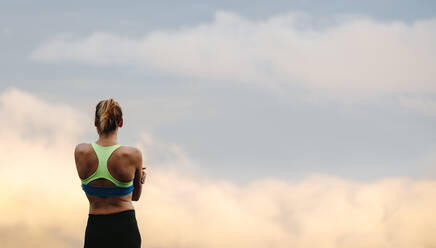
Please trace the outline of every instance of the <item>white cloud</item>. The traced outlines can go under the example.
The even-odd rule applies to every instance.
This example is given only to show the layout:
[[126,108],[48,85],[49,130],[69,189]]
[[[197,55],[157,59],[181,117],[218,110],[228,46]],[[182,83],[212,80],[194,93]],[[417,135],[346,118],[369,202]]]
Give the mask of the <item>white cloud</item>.
[[122,37],[115,34],[98,32],[84,38],[58,37],[42,45],[31,54],[31,58],[43,61],[72,61],[97,65],[130,65],[176,75],[212,80],[218,79],[266,86],[274,88],[303,87],[318,94],[332,93],[336,96],[349,94],[370,96],[380,93],[428,92],[435,93],[436,67],[436,19],[414,21],[411,25],[400,21],[380,22],[364,16],[339,16],[333,24],[322,29],[310,27],[311,16],[300,13],[291,13],[272,17],[262,21],[252,21],[229,12],[218,12],[213,22],[172,30],[152,32],[141,38]]
[[136,145],[139,149],[143,151],[143,162],[145,167],[151,167],[151,172],[154,167],[158,169],[167,171],[176,169],[176,170],[182,170],[187,174],[193,175],[196,173],[197,165],[190,159],[188,155],[179,145],[172,143],[167,143],[153,137],[150,133],[144,131],[139,134],[140,139]]
[[[85,116],[69,106],[61,104],[50,104],[27,92],[14,88],[10,88],[0,94],[0,110],[2,115],[8,117],[6,122],[0,127],[3,128],[13,127],[14,132],[17,132],[22,135],[45,137],[52,137],[51,142],[66,142],[62,139],[65,137],[69,138],[78,136],[83,131],[83,127],[79,126],[80,121],[84,121]],[[30,130],[33,132],[25,132]],[[9,128],[8,132],[12,131]],[[2,128],[0,131],[4,131]]]
[[[3,182],[12,187],[28,187],[32,184],[32,180],[36,179],[35,184],[47,189],[55,191],[64,186],[69,186],[64,183],[65,177],[57,174],[68,170],[69,175],[75,172],[69,159],[74,149],[84,131],[85,123],[91,123],[84,115],[68,105],[63,104],[49,103],[27,92],[14,88],[10,88],[0,94],[0,115],[4,117],[0,124],[0,136],[2,140],[0,147],[1,152],[0,161],[0,174],[12,176],[5,178]],[[53,183],[59,183],[58,187],[52,187]],[[28,174],[30,169],[34,174]],[[48,175],[57,175],[52,178]]]
[[[148,156],[148,174],[141,200],[134,203],[144,247],[201,247],[205,248],[238,247],[262,248],[267,247],[327,247],[429,247],[436,243],[433,231],[436,227],[435,206],[436,180],[412,180],[401,178],[387,178],[374,182],[364,183],[326,176],[311,176],[299,181],[284,181],[271,178],[259,179],[241,187],[227,181],[191,175],[187,168],[169,170],[169,165],[192,164],[191,160],[178,145],[164,143],[144,131],[138,143]],[[80,136],[81,128],[64,127],[58,119],[49,116],[62,117],[63,123],[78,127],[86,125],[74,116],[82,114],[68,106],[49,103],[19,89],[12,89],[0,94],[0,109],[2,116],[13,114],[13,119],[3,118],[0,126],[2,141],[0,145],[0,172],[3,176],[0,182],[0,210],[2,214],[0,221],[0,242],[3,247],[81,247],[83,240],[89,204],[79,186],[80,181],[76,174],[72,151]],[[46,136],[43,132],[31,138],[20,134],[45,128],[58,135]]]

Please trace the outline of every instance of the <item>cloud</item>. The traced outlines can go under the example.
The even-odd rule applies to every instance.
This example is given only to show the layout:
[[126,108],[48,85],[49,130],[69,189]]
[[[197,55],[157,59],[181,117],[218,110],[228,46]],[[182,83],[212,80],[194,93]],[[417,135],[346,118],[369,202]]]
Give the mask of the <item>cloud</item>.
[[77,124],[86,117],[83,114],[66,105],[48,103],[28,93],[15,88],[11,88],[0,94],[1,115],[8,117],[6,123],[0,127],[3,135],[8,135],[13,129],[13,135],[32,137],[36,137],[39,139],[50,138],[49,142],[65,142],[64,139],[78,136],[79,134],[83,132],[84,128]]
[[146,152],[143,160],[147,163],[161,166],[170,167],[176,163],[179,167],[192,168],[192,162],[184,150],[176,144],[172,143],[166,143],[155,138],[151,134],[147,132],[142,132],[140,135],[140,140],[137,144],[137,147]]
[[[200,247],[204,248],[233,247],[263,248],[268,247],[327,247],[430,247],[436,245],[436,239],[433,231],[436,227],[435,206],[436,180],[414,180],[402,178],[387,178],[372,182],[360,182],[322,175],[313,175],[299,181],[287,181],[270,178],[261,178],[244,185],[237,185],[231,182],[192,174],[182,164],[191,164],[192,160],[181,147],[161,141],[144,131],[137,144],[144,152],[149,163],[147,179],[140,202],[134,202],[144,247]],[[0,212],[0,242],[3,247],[82,247],[88,209],[88,203],[81,189],[74,163],[72,151],[82,132],[83,119],[77,118],[81,113],[66,105],[46,102],[31,94],[17,89],[10,89],[0,94],[0,114],[14,114],[13,118],[5,118],[0,122],[1,138],[7,135],[0,148],[0,174],[5,175],[0,182]],[[35,136],[21,134],[40,129],[48,129]],[[62,117],[62,122],[72,126],[64,127],[58,119],[49,116]]]
[[382,93],[394,94],[408,92],[435,93],[436,67],[436,19],[416,20],[411,25],[400,21],[382,22],[363,16],[336,16],[328,26],[321,28],[315,26],[317,19],[301,12],[295,12],[276,16],[260,21],[246,19],[236,14],[227,12],[217,12],[212,22],[172,30],[156,31],[146,34],[141,38],[120,36],[112,33],[97,32],[87,37],[75,38],[62,36],[56,37],[38,47],[31,55],[32,59],[49,62],[72,61],[100,66],[113,65],[128,65],[138,68],[187,77],[199,78],[207,81],[222,80],[258,85],[287,91],[301,87],[316,95],[331,94],[338,96],[352,94],[352,98],[359,96],[368,97]]
[[[0,172],[4,175],[16,175],[13,177],[8,177],[2,182],[15,187],[26,187],[33,184],[30,182],[25,183],[15,177],[24,175],[26,179],[40,178],[36,184],[40,185],[44,188],[56,190],[58,188],[53,188],[50,180],[45,180],[50,175],[58,170],[63,171],[62,169],[67,168],[69,173],[74,173],[74,170],[66,163],[65,158],[70,158],[72,150],[79,140],[84,131],[85,123],[91,123],[85,115],[77,111],[71,107],[63,104],[49,103],[27,92],[14,88],[9,88],[0,94],[0,115],[4,117],[0,125],[0,136],[3,140],[0,144],[0,149],[3,153],[0,157]],[[57,180],[61,187],[64,185],[62,177],[56,178],[50,179]],[[35,169],[32,175],[27,175],[27,169]]]

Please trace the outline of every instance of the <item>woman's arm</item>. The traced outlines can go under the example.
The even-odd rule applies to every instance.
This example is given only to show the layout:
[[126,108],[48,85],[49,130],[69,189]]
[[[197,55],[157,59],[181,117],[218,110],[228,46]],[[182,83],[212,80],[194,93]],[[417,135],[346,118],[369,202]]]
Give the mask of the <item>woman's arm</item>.
[[132,201],[138,201],[140,198],[142,190],[142,184],[143,184],[145,180],[145,176],[146,176],[144,171],[141,170],[146,169],[142,167],[142,155],[138,148],[137,150],[136,148],[135,157],[135,170],[134,185],[134,189],[132,195]]

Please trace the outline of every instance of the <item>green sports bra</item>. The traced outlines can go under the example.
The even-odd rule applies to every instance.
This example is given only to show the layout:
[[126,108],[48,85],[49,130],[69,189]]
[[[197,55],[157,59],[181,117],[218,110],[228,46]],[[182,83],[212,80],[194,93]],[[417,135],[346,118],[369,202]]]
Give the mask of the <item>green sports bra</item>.
[[120,144],[115,145],[111,146],[103,146],[99,145],[94,142],[91,143],[91,144],[97,156],[98,160],[98,167],[96,171],[89,177],[85,179],[81,179],[82,185],[86,185],[90,182],[96,179],[103,178],[104,178],[114,183],[116,186],[121,187],[129,187],[133,185],[133,180],[128,182],[121,182],[116,179],[112,177],[108,170],[107,166],[107,162],[113,152],[121,146]]

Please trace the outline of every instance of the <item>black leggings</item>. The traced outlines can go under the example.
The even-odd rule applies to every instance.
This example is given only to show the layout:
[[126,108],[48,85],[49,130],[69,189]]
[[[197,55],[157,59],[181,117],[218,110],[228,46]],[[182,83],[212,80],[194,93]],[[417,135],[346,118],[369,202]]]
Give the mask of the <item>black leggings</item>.
[[136,219],[135,210],[132,209],[109,214],[88,214],[88,219],[85,236],[84,248],[102,247],[107,248],[113,247],[120,248],[141,248],[141,238]]

